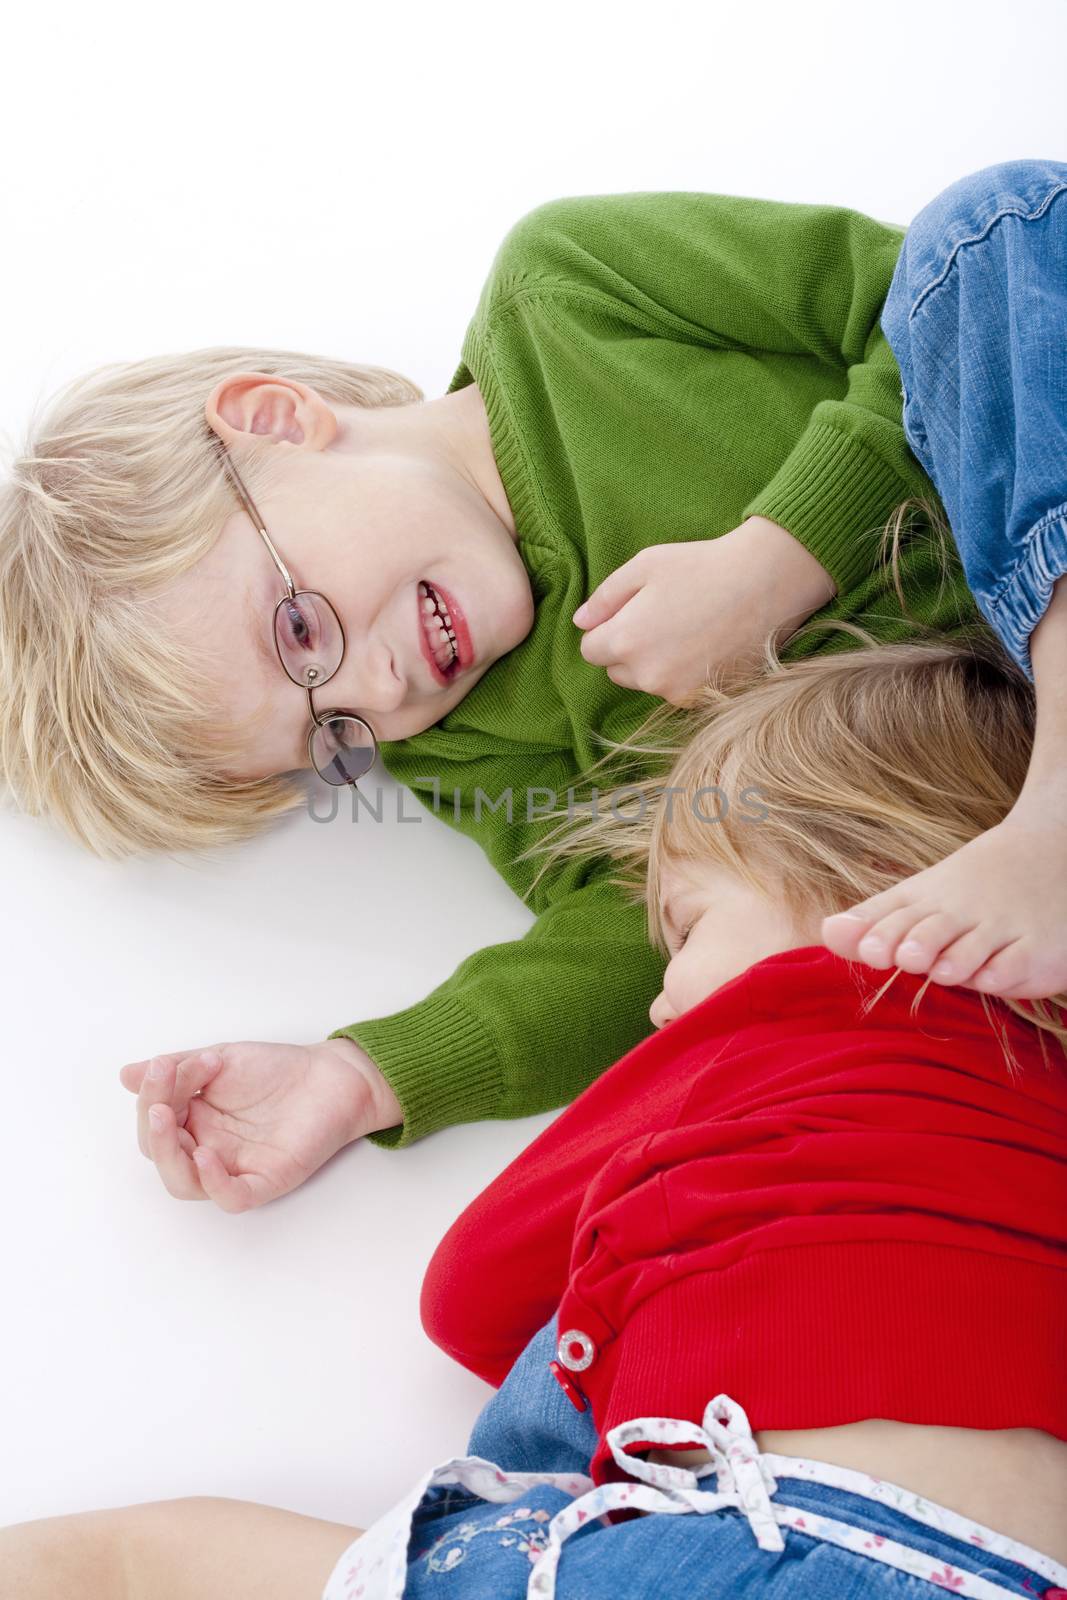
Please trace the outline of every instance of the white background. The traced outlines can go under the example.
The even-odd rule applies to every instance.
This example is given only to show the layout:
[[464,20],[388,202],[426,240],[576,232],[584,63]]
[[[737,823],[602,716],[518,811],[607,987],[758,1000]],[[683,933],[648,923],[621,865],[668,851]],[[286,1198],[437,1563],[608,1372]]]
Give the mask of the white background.
[[[128,6],[18,7],[6,18],[0,121],[4,177],[2,429],[18,444],[31,404],[97,363],[222,342],[302,348],[402,370],[432,398],[445,390],[490,260],[508,227],[533,206],[565,194],[687,188],[848,205],[900,223],[961,174],[1006,158],[1067,156],[1067,9],[1061,0],[692,4],[292,6],[184,3],[173,12]],[[430,1463],[461,1450],[488,1389],[431,1347],[417,1322],[420,1275],[444,1226],[550,1117],[450,1130],[401,1153],[353,1146],[288,1198],[240,1217],[171,1198],[136,1146],[133,1101],[116,1076],[124,1061],[228,1038],[313,1041],[340,1025],[414,1003],[481,944],[522,935],[532,919],[473,844],[425,813],[420,826],[317,825],[300,812],[255,843],[192,867],[166,860],[104,865],[30,818],[0,817],[3,1015],[0,1138],[0,1522],[190,1494],[227,1495],[366,1526]],[[316,936],[292,908],[316,907]]]

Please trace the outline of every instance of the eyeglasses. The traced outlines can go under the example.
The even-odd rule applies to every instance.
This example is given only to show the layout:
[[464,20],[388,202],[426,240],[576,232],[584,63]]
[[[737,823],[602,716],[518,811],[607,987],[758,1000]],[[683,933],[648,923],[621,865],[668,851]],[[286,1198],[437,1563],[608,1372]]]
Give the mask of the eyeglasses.
[[364,719],[349,711],[337,709],[316,713],[311,693],[335,675],[343,659],[345,644],[343,628],[334,608],[321,593],[297,589],[263,524],[263,520],[234,465],[228,447],[221,441],[221,457],[244,507],[262,537],[287,589],[274,609],[273,634],[279,660],[288,677],[306,690],[312,722],[307,741],[310,762],[327,783],[337,786],[355,783],[373,767],[379,749],[374,731]]

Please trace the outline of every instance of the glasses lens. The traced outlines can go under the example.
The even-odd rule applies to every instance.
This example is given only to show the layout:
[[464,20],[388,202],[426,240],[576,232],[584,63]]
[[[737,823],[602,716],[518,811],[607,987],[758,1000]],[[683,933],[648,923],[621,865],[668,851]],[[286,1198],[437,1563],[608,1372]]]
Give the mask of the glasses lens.
[[291,599],[287,594],[275,609],[274,628],[279,656],[287,674],[301,686],[321,684],[334,675],[341,661],[344,648],[343,630],[335,612],[323,595],[314,592],[298,591]]
[[337,715],[314,728],[309,738],[309,752],[315,768],[324,780],[333,785],[342,785],[354,782],[370,770],[376,758],[377,748],[375,737],[368,724],[355,716]]

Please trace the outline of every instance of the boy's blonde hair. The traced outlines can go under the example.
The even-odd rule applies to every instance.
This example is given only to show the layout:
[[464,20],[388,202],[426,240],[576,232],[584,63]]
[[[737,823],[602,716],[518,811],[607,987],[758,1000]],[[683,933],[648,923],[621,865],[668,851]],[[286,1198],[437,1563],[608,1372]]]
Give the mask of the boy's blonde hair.
[[[239,502],[220,458],[222,445],[205,418],[205,401],[227,374],[250,370],[287,376],[315,387],[328,401],[368,407],[407,405],[424,399],[423,390],[394,371],[286,350],[218,346],[99,367],[63,387],[40,416],[36,407],[20,450],[7,452],[7,480],[0,485],[0,778],[24,812],[49,815],[97,855],[114,858],[145,852],[198,850],[251,837],[272,819],[304,803],[305,787],[300,773],[243,781],[219,775],[237,749],[238,731],[221,728],[196,650],[155,626],[150,598],[207,553]],[[240,471],[254,498],[267,497],[281,467],[280,452],[252,436],[241,446]]]
[[[605,856],[620,866],[612,879],[631,903],[646,902],[649,940],[666,956],[669,952],[659,904],[663,870],[719,862],[800,916],[832,915],[945,858],[1004,819],[1022,788],[1031,753],[1035,714],[1033,688],[992,634],[980,627],[951,639],[928,638],[883,645],[852,623],[819,619],[803,629],[844,628],[867,646],[783,663],[769,640],[760,670],[720,676],[683,710],[663,702],[627,741],[608,741],[610,751],[576,781],[567,818],[522,855],[545,857],[533,883],[564,857]],[[1067,1052],[1067,1027],[1053,1009],[1067,1006],[1066,993],[1048,1002],[998,1000],[1017,1014],[1053,1034]],[[593,807],[600,813],[574,820],[574,806]]]

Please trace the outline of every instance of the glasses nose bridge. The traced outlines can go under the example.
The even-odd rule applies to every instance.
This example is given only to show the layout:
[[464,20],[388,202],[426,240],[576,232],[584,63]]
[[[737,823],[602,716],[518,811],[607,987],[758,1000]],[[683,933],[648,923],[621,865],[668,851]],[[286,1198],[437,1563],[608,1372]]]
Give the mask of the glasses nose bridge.
[[305,681],[304,688],[307,696],[309,712],[313,722],[318,725],[320,720],[314,706],[313,697],[313,688],[317,686]]

